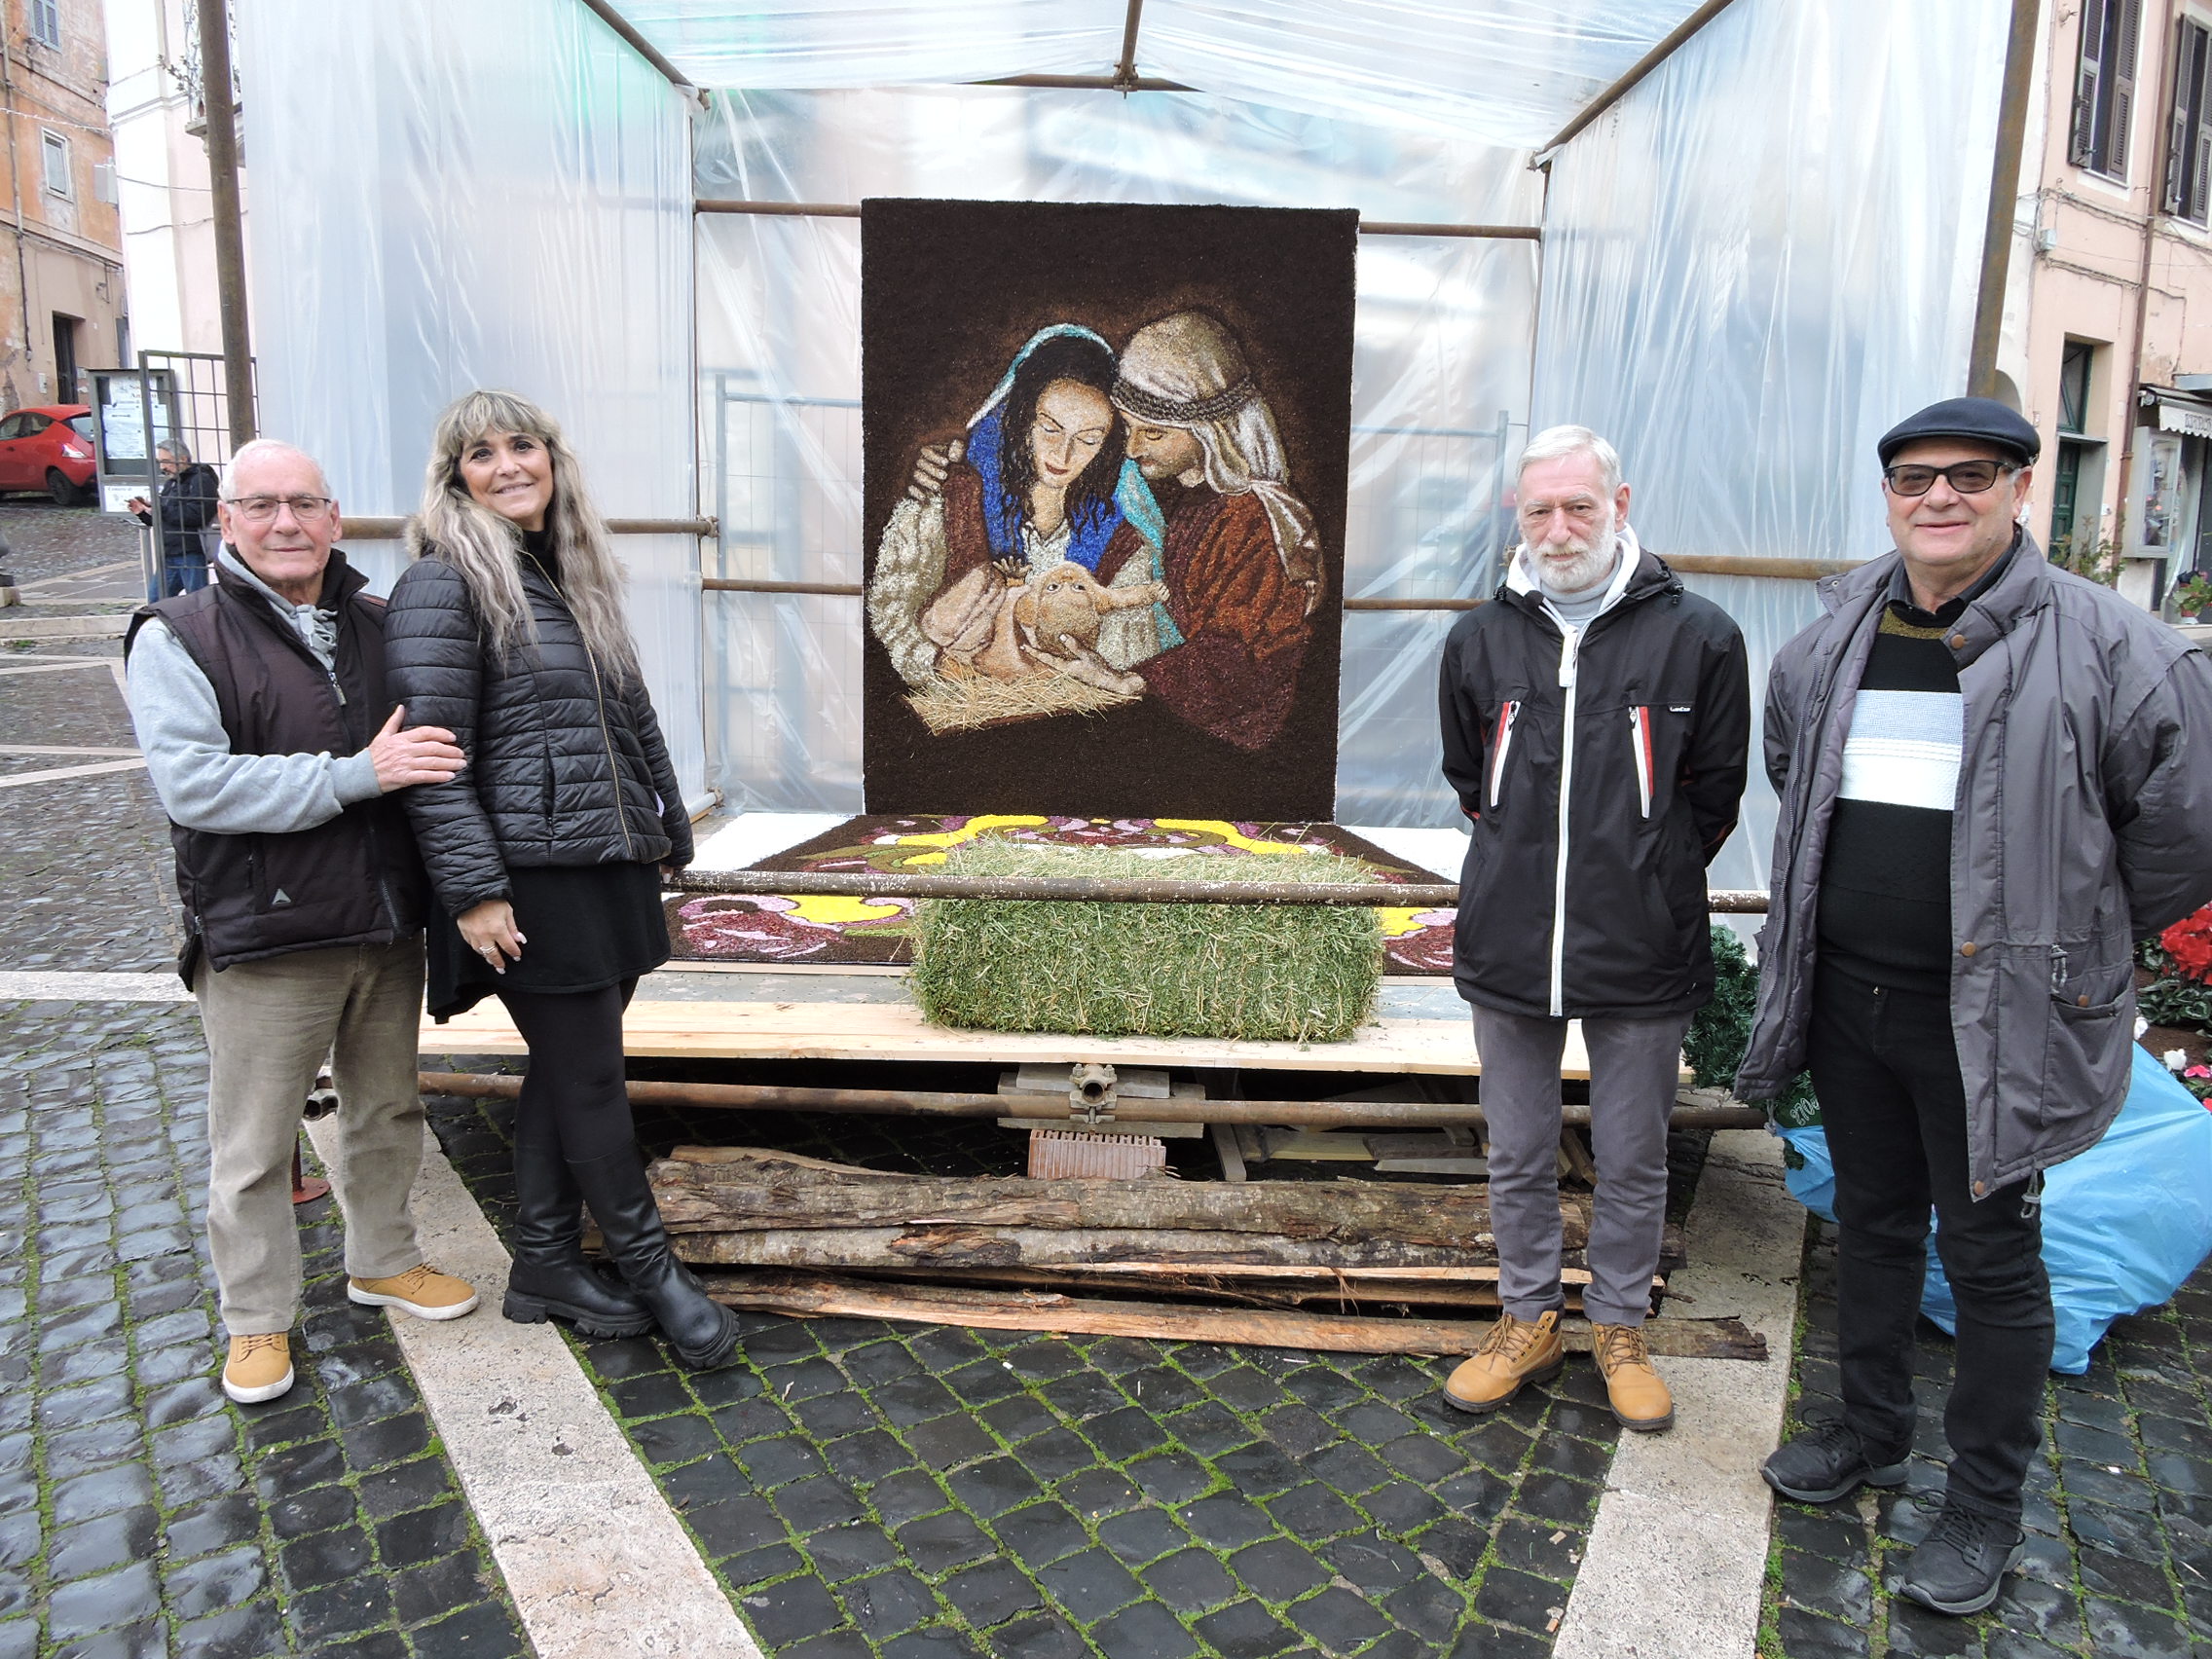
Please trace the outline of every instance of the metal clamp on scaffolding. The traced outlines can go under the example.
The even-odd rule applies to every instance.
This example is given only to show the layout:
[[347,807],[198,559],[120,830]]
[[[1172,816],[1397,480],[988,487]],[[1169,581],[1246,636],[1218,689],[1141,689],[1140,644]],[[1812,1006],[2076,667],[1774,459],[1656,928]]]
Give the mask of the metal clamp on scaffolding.
[[1118,1100],[1118,1077],[1114,1065],[1079,1061],[1071,1067],[1069,1101],[1071,1120],[1088,1127],[1095,1127],[1113,1121]]

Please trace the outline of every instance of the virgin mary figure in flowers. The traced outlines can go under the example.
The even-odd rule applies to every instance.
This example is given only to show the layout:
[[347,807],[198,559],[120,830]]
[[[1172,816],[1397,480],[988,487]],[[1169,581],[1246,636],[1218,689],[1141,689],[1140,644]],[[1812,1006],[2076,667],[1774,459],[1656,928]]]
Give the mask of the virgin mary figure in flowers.
[[922,453],[914,490],[895,508],[881,538],[867,595],[869,625],[904,682],[919,692],[952,680],[1071,681],[1126,698],[1143,694],[1139,664],[1182,641],[1167,611],[1160,560],[1164,532],[1159,507],[1138,466],[1125,458],[1123,426],[1108,395],[1116,381],[1116,356],[1101,335],[1064,322],[1041,330],[1025,343],[961,440]]

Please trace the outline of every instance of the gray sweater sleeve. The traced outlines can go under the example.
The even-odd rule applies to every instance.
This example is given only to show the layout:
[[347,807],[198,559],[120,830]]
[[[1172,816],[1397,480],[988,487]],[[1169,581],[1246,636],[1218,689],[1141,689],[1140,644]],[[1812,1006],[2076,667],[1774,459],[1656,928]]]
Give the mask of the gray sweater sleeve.
[[342,759],[326,753],[267,756],[232,754],[212,686],[174,634],[157,617],[141,628],[129,650],[127,700],[153,785],[169,818],[184,828],[219,833],[288,833],[311,829],[336,816],[346,806],[380,794],[372,757],[366,750]]

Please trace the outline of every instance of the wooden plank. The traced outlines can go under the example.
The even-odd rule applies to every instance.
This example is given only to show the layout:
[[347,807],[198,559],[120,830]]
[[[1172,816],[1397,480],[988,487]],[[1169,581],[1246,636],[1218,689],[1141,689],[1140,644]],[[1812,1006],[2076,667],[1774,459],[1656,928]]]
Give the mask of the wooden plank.
[[1241,1184],[1247,1181],[1247,1172],[1234,1125],[1216,1124],[1209,1125],[1212,1143],[1221,1166],[1224,1180],[1233,1183]]
[[[1378,1318],[1258,1310],[1204,1309],[1078,1298],[1048,1292],[1006,1292],[918,1284],[890,1285],[816,1274],[778,1272],[704,1274],[708,1293],[727,1306],[807,1316],[869,1317],[977,1328],[1158,1338],[1342,1352],[1451,1355],[1473,1353],[1490,1331],[1489,1323]],[[1660,1318],[1643,1326],[1650,1351],[1661,1356],[1764,1359],[1765,1341],[1734,1319],[1693,1320]],[[1586,1321],[1566,1321],[1561,1334],[1569,1349],[1588,1352],[1592,1339]]]
[[[1210,1039],[1113,1038],[956,1030],[930,1024],[911,1004],[811,1002],[639,1002],[632,1003],[624,1020],[625,1052],[638,1056],[708,1058],[929,1061],[1090,1061],[1137,1065],[1299,1071],[1355,1071],[1432,1075],[1476,1075],[1480,1071],[1468,1026],[1461,1020],[1386,1019],[1365,1027],[1347,1043],[1307,1045]],[[519,1054],[527,1051],[500,1003],[490,998],[442,1026],[424,1019],[419,1051],[426,1054]],[[1563,1078],[1587,1081],[1589,1069],[1579,1022],[1570,1022],[1562,1068]]]

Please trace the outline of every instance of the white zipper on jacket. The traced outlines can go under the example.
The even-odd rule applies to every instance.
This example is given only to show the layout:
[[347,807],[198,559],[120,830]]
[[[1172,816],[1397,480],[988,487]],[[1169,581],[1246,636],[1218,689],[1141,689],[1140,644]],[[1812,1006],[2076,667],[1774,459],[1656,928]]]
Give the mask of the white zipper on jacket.
[[1507,701],[1501,708],[1498,737],[1493,761],[1487,806],[1493,811],[1497,805],[1514,729],[1522,705],[1519,701]]
[[1564,1017],[1564,951],[1569,850],[1569,823],[1574,753],[1579,645],[1586,628],[1562,624],[1563,632],[1558,683],[1565,690],[1555,863],[1555,898],[1550,965],[1550,1014],[1553,1018]]
[[1639,791],[1641,816],[1647,821],[1651,813],[1653,790],[1649,713],[1648,706],[1636,706],[1628,712]]

